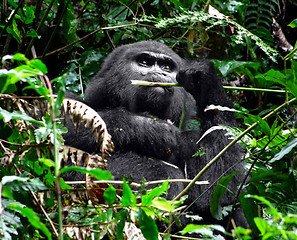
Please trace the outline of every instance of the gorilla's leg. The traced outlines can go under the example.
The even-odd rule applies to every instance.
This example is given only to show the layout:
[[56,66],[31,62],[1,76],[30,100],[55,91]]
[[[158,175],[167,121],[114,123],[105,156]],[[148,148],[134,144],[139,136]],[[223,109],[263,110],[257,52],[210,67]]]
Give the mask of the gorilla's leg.
[[[107,170],[109,170],[115,178],[117,180],[122,180],[122,176],[127,177],[131,176],[134,181],[139,183],[143,178],[149,181],[159,180],[174,179],[185,179],[183,172],[177,167],[173,165],[158,159],[153,159],[130,152],[128,153],[117,153],[112,155],[108,163]],[[184,183],[171,183],[169,188],[168,193],[166,198],[172,199],[181,192],[184,188]],[[152,185],[148,187],[151,188],[156,187],[156,185]]]

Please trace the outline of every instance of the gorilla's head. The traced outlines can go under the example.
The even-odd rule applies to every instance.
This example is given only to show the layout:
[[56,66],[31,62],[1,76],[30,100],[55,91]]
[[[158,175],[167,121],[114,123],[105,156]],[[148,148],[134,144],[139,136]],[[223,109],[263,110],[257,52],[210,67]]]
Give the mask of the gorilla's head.
[[132,85],[130,80],[140,80],[154,82],[176,83],[176,76],[184,61],[169,47],[157,41],[143,41],[132,44],[122,46],[115,49],[107,58],[103,64],[101,69],[90,83],[86,91],[86,96],[85,100],[89,105],[95,109],[105,108],[124,107],[130,111],[135,112],[147,112],[160,118],[165,119],[170,119],[174,121],[178,121],[182,111],[185,93],[183,88],[159,87]]

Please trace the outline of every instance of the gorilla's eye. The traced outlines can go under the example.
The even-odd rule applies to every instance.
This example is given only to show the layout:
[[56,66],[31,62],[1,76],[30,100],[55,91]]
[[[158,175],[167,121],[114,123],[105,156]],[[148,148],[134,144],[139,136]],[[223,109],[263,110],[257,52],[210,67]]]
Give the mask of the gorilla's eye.
[[141,60],[139,60],[138,63],[140,66],[147,67],[148,65],[147,61],[143,59]]
[[172,69],[170,65],[162,65],[161,68],[162,69],[169,72],[173,70]]

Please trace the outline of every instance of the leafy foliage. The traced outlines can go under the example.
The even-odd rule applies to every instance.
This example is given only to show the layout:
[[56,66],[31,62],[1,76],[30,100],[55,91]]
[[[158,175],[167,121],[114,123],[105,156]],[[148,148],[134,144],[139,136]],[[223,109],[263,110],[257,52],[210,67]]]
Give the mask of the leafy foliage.
[[[169,185],[166,181],[148,192],[144,183],[140,190],[127,180],[120,183],[110,182],[111,174],[103,170],[85,167],[84,162],[104,168],[107,160],[72,149],[65,150],[68,155],[77,156],[77,166],[65,167],[59,151],[63,145],[62,134],[65,130],[58,119],[62,105],[74,114],[75,108],[86,109],[78,103],[62,101],[65,89],[84,96],[84,88],[92,76],[98,71],[103,60],[112,49],[120,44],[150,39],[157,39],[166,43],[183,56],[191,58],[209,55],[214,63],[235,103],[236,112],[242,124],[239,128],[229,129],[229,135],[239,141],[246,151],[244,160],[251,177],[241,186],[245,191],[237,196],[252,230],[234,227],[231,232],[216,225],[202,225],[195,221],[183,230],[181,234],[199,233],[202,237],[223,239],[224,235],[238,239],[250,239],[251,233],[264,239],[296,239],[296,191],[297,187],[296,154],[296,78],[297,66],[296,57],[297,45],[289,52],[282,52],[275,48],[275,34],[271,28],[272,17],[278,20],[285,34],[296,36],[296,17],[284,20],[289,14],[283,15],[281,1],[246,0],[214,1],[194,1],[87,1],[22,1],[10,0],[1,2],[0,45],[3,67],[0,71],[0,156],[1,160],[0,173],[0,237],[4,239],[28,239],[55,238],[100,239],[107,236],[113,239],[123,239],[135,237],[149,239],[170,238],[170,232],[159,233],[155,220],[163,222],[170,229],[173,219],[178,220],[183,199],[170,201],[163,198]],[[211,213],[219,219],[233,207],[221,208],[220,201],[234,173],[220,180],[214,192],[211,204]],[[62,174],[68,174],[74,171],[86,175],[86,182],[65,182]],[[82,124],[87,124],[92,120],[77,114]],[[57,93],[57,99],[51,96],[52,92]],[[104,146],[112,146],[107,139]],[[63,206],[68,217],[62,215]],[[100,122],[100,116],[91,115]],[[36,109],[44,109],[41,115]],[[102,165],[95,165],[101,160]],[[199,216],[191,216],[196,220]],[[102,180],[98,182],[94,178]]]

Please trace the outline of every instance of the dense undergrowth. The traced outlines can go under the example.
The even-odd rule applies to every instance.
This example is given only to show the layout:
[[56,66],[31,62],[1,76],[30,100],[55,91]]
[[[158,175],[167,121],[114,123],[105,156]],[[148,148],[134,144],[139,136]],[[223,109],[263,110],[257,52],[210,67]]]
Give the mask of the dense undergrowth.
[[[206,239],[224,239],[227,235],[239,239],[250,239],[251,233],[261,239],[297,239],[297,188],[296,123],[297,67],[296,55],[297,49],[296,40],[297,20],[289,16],[290,8],[297,9],[297,5],[284,5],[275,0],[189,1],[74,1],[62,0],[26,1],[6,0],[1,3],[0,46],[2,61],[0,73],[0,180],[0,239],[100,239],[107,236],[111,239],[130,239],[134,237],[150,239],[172,239],[171,225],[183,211],[183,198],[170,201],[163,199],[169,184],[164,178],[152,191],[146,191],[147,182],[132,183],[129,178],[120,183],[112,181],[112,175],[103,169],[112,147],[108,143],[108,135],[100,135],[103,156],[87,156],[75,150],[77,160],[96,159],[97,169],[90,168],[95,163],[90,160],[86,166],[65,167],[65,155],[75,152],[64,147],[62,133],[67,131],[61,123],[64,91],[70,91],[83,96],[85,87],[90,79],[99,69],[102,61],[113,48],[121,44],[150,39],[163,41],[181,55],[188,58],[207,57],[213,61],[233,102],[241,128],[228,129],[231,136],[243,146],[245,153],[243,158],[250,176],[241,186],[244,191],[238,198],[252,230],[233,226],[234,230],[226,232],[221,226],[191,224],[175,235],[183,236],[187,233],[200,233]],[[221,208],[219,203],[228,181],[227,177],[219,182],[221,187],[214,192],[211,208],[213,215],[219,219],[233,207]],[[77,171],[86,175],[86,180],[81,182],[65,182],[62,175],[70,171]],[[159,233],[155,220],[164,222],[167,227],[163,233]],[[130,189],[132,185],[140,190],[135,192]],[[195,220],[199,216],[188,216]]]

